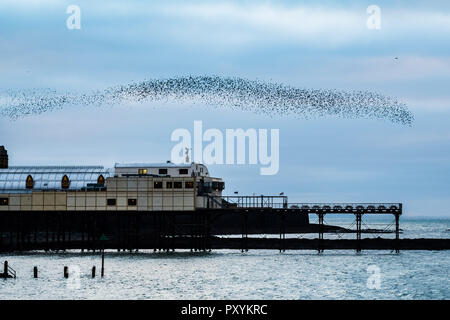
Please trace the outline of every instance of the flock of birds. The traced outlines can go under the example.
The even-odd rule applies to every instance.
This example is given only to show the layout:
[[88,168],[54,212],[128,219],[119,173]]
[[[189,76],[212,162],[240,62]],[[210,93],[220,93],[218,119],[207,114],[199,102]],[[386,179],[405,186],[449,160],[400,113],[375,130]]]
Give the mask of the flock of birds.
[[227,107],[233,110],[248,111],[271,116],[284,115],[307,119],[324,116],[336,116],[346,118],[361,118],[386,120],[405,125],[412,125],[414,117],[405,104],[393,98],[375,92],[365,91],[346,91],[322,89],[308,89],[298,88],[287,85],[233,77],[207,76],[188,76],[163,79],[147,80],[108,88],[104,90],[81,94],[67,93],[59,93],[53,90],[46,89],[11,91],[0,96],[0,116],[9,118],[13,120],[29,115],[34,115],[59,109],[69,106],[115,105],[130,102],[138,102],[142,103],[149,101],[164,103],[170,101],[180,102],[187,101],[213,107]]

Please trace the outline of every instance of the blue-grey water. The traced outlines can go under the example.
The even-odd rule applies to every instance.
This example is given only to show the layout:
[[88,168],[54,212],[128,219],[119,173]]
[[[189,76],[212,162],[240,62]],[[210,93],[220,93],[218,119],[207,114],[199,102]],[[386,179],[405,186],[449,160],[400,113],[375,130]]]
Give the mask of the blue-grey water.
[[[101,262],[99,253],[81,253],[77,251],[56,254],[37,252],[22,254],[0,254],[0,261],[7,260],[17,272],[17,279],[0,280],[0,299],[450,299],[450,281],[449,277],[450,251],[402,251],[398,255],[388,250],[355,252],[327,250],[322,255],[314,251],[290,251],[283,253],[273,250],[251,251],[244,253],[234,250],[218,250],[207,254],[191,253],[187,251],[178,251],[174,253],[154,253],[150,251],[141,251],[137,253],[107,252],[105,259],[105,278],[99,277]],[[415,238],[450,238],[450,219],[410,219],[402,218],[401,225],[403,232],[402,237]],[[39,279],[33,279],[33,266],[39,266]],[[63,266],[69,266],[69,280],[63,277]],[[91,267],[97,266],[97,278],[91,279]],[[342,224],[349,222],[342,220]]]

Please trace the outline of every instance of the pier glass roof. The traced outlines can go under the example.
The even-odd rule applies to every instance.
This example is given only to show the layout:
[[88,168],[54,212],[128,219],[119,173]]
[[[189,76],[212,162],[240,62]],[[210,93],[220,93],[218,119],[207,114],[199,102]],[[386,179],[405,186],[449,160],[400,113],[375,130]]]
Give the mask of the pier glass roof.
[[[100,175],[105,178],[112,176],[112,171],[101,166],[15,166],[4,169],[0,169],[0,193],[32,192],[30,190],[63,190],[62,181],[64,176],[68,176],[69,184],[64,190],[79,190],[89,184],[96,184]],[[27,179],[31,175],[33,182],[33,188],[27,188]]]

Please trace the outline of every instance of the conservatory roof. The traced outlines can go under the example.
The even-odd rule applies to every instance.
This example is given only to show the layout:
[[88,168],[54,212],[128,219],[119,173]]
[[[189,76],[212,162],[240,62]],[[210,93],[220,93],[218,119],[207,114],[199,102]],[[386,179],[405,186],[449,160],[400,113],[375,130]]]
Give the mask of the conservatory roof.
[[26,181],[29,174],[33,180],[33,190],[62,190],[62,180],[65,175],[69,178],[70,184],[66,190],[79,190],[91,183],[96,184],[100,175],[106,178],[112,176],[112,171],[101,166],[16,166],[4,169],[0,169],[0,192],[7,193],[32,191],[26,188]]

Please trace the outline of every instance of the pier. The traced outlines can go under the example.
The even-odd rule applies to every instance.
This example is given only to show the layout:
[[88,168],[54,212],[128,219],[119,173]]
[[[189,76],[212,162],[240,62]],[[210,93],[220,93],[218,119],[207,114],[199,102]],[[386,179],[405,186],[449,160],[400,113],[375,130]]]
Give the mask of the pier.
[[[76,249],[83,251],[99,251],[103,248],[130,252],[141,249],[150,249],[169,252],[178,249],[189,249],[193,251],[207,251],[215,249],[237,249],[243,251],[258,249],[296,250],[313,249],[322,252],[326,249],[352,249],[357,251],[375,249],[399,250],[424,249],[448,249],[448,241],[440,239],[432,240],[400,239],[400,218],[402,211],[402,203],[288,203],[285,196],[232,196],[228,197],[209,197],[207,208],[190,211],[91,211],[17,211],[0,212],[0,252],[40,250],[53,251],[62,251]],[[362,227],[363,217],[368,215],[392,215],[395,220],[395,239],[362,239],[365,231]],[[353,215],[355,220],[355,228],[350,230],[324,224],[325,216],[338,214]],[[354,239],[325,239],[323,234],[340,232],[354,234]],[[286,238],[286,234],[311,233],[318,235],[316,239],[300,239]],[[310,217],[317,217],[318,224],[309,223]],[[261,235],[277,235],[276,238],[261,237]],[[100,241],[101,235],[105,235],[105,239]],[[256,233],[259,237],[250,237]]]
[[[193,251],[209,251],[215,249],[235,249],[243,251],[262,249],[276,249],[282,252],[286,250],[316,250],[322,253],[325,249],[366,250],[382,249],[395,251],[404,250],[437,250],[450,248],[449,241],[445,239],[400,239],[400,218],[403,209],[401,203],[288,203],[285,196],[232,196],[228,197],[210,197],[206,208],[189,211],[80,211],[9,211],[0,213],[0,252],[40,250],[51,251],[61,251],[77,249],[84,251],[99,251],[104,248],[131,252],[141,249],[152,249],[159,252],[169,252],[179,249],[189,249]],[[394,238],[363,238],[364,233],[370,233],[362,228],[363,217],[369,216],[390,215],[394,216]],[[347,229],[324,224],[326,215],[350,215],[354,217],[354,229]],[[341,233],[354,234],[354,239],[324,239],[326,233]],[[317,234],[315,239],[286,238],[286,234]],[[310,224],[310,217],[316,217],[319,224]],[[274,238],[268,238],[264,235],[278,235]]]

